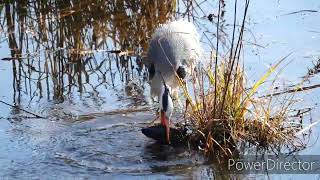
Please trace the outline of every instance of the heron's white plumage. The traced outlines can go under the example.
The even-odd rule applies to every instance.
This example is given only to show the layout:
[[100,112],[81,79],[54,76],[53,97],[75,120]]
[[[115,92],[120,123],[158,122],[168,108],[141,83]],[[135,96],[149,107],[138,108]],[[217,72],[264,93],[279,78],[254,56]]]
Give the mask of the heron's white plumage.
[[153,40],[157,40],[164,38],[168,40],[175,47],[174,52],[176,55],[178,57],[191,60],[195,60],[199,57],[201,53],[201,49],[199,35],[194,25],[190,22],[183,20],[176,20],[178,21],[173,21],[166,24],[162,24],[159,28],[158,27],[152,37]]
[[200,43],[199,36],[195,27],[192,23],[182,20],[176,20],[162,25],[158,27],[154,33],[150,42],[148,53],[148,58],[152,65],[154,63],[155,72],[154,76],[151,80],[151,95],[160,97],[161,93],[161,86],[163,86],[163,78],[167,85],[172,88],[172,93],[175,93],[176,88],[180,85],[175,77],[175,73],[179,66],[181,66],[185,68],[187,75],[191,73],[196,61],[198,61],[201,54],[201,48]]

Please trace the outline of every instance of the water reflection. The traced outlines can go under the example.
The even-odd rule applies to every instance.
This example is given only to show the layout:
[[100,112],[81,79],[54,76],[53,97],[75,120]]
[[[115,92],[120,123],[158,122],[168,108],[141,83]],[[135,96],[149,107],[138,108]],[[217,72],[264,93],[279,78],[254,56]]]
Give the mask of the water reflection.
[[[145,73],[142,62],[142,53],[147,47],[147,42],[155,27],[171,18],[175,10],[175,1],[112,1],[108,0],[96,1],[61,1],[12,1],[4,3],[2,11],[5,20],[1,22],[12,56],[1,59],[11,61],[12,69],[14,94],[13,102],[19,104],[23,93],[28,95],[31,101],[35,98],[45,97],[58,103],[63,102],[65,98],[74,92],[79,92],[80,96],[84,92],[91,91],[96,94],[100,85],[109,88],[116,86],[116,79],[125,82],[133,79],[134,73],[141,74]],[[129,55],[122,55],[122,51],[128,51]],[[120,77],[115,77],[118,72]]]

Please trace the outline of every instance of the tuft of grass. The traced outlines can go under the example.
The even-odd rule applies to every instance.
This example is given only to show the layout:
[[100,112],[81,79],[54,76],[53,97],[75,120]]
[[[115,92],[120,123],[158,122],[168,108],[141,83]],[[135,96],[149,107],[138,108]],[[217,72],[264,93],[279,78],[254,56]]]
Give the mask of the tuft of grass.
[[[291,110],[294,103],[293,96],[282,99],[278,106],[274,105],[273,96],[256,97],[257,91],[285,58],[283,58],[274,65],[254,84],[251,87],[247,88],[245,73],[239,65],[231,72],[231,78],[225,74],[230,70],[230,64],[224,60],[219,60],[220,64],[212,69],[202,69],[192,76],[194,82],[197,82],[193,89],[194,93],[193,97],[186,91],[184,91],[185,96],[193,100],[188,100],[192,108],[186,112],[185,118],[192,124],[193,132],[190,137],[190,142],[200,146],[206,155],[212,155],[221,154],[229,156],[236,154],[241,147],[255,147],[259,150],[263,150],[279,152],[285,148],[291,152],[302,150],[305,146],[303,142],[299,140],[296,134],[300,131],[302,126],[299,118],[292,116]],[[216,70],[217,73],[215,77],[213,71]],[[186,84],[181,85],[186,89]]]
[[[277,153],[283,150],[291,153],[303,149],[306,145],[295,135],[300,131],[302,126],[300,121],[289,113],[294,102],[293,95],[283,99],[276,107],[272,96],[257,97],[256,95],[258,90],[261,86],[274,72],[279,66],[289,55],[279,60],[253,85],[246,84],[246,78],[242,61],[240,59],[243,45],[242,42],[244,31],[245,21],[250,1],[246,0],[244,13],[238,36],[236,33],[236,26],[233,27],[233,32],[231,48],[227,58],[220,58],[218,52],[219,42],[217,39],[217,47],[211,59],[210,65],[205,68],[199,68],[192,74],[193,88],[193,96],[187,90],[187,85],[180,80],[180,84],[184,91],[184,95],[192,108],[186,111],[185,119],[191,123],[193,132],[190,136],[190,143],[198,145],[207,156],[217,155],[232,156],[238,154],[240,149],[244,147],[255,147],[259,151],[271,151]],[[217,37],[219,37],[219,16],[218,14]],[[235,8],[238,6],[236,1]]]

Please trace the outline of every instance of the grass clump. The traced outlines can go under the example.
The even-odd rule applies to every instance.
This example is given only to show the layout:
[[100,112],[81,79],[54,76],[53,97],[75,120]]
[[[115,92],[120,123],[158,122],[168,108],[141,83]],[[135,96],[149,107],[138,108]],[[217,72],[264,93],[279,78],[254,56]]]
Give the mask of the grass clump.
[[[186,118],[192,125],[193,131],[189,139],[192,144],[197,144],[203,150],[206,155],[224,155],[231,156],[239,153],[240,149],[246,147],[255,147],[259,151],[272,151],[276,153],[285,149],[289,152],[294,152],[300,150],[305,147],[303,142],[298,139],[296,135],[301,129],[301,122],[295,117],[290,114],[290,110],[294,102],[292,96],[285,98],[276,106],[273,100],[274,96],[257,97],[257,91],[261,86],[273,73],[285,59],[286,57],[281,59],[275,64],[253,85],[246,84],[246,78],[242,61],[240,59],[243,46],[242,42],[244,31],[245,20],[250,0],[246,0],[242,23],[240,26],[239,33],[236,38],[236,26],[233,27],[233,34],[231,48],[226,59],[218,56],[219,41],[217,39],[217,47],[207,68],[200,68],[192,74],[193,88],[193,95],[189,94],[186,85],[181,83],[186,98],[192,108],[186,112]],[[217,38],[219,35],[219,29],[217,28]],[[217,27],[219,26],[219,17]]]
[[[293,96],[281,99],[279,104],[276,104],[273,96],[257,97],[256,95],[258,89],[274,71],[284,59],[283,59],[269,69],[262,78],[249,88],[247,87],[245,74],[242,67],[239,65],[232,69],[229,62],[221,60],[219,64],[213,68],[203,69],[193,75],[193,81],[197,83],[193,86],[194,93],[193,97],[194,101],[188,100],[192,108],[186,112],[186,118],[192,125],[194,131],[191,135],[190,140],[194,144],[199,145],[207,155],[215,155],[216,153],[230,156],[236,154],[241,147],[255,147],[259,150],[266,150],[275,152],[279,152],[285,148],[290,152],[298,151],[305,147],[303,142],[299,140],[296,134],[302,130],[302,123],[300,118],[293,114],[291,110],[294,103]],[[185,96],[191,97],[190,93]],[[216,75],[212,72],[216,71]]]
[[[195,102],[192,103],[192,109],[187,112],[186,118],[192,125],[194,131],[191,135],[190,140],[193,144],[199,145],[207,155],[214,155],[219,154],[231,156],[238,153],[239,149],[245,147],[255,147],[259,150],[266,150],[275,152],[279,152],[285,148],[291,152],[297,151],[304,148],[304,144],[298,141],[296,134],[300,131],[302,126],[299,118],[290,114],[290,110],[294,102],[292,98],[281,100],[280,106],[274,106],[273,97],[254,97],[258,88],[273,71],[278,64],[274,66],[255,84],[250,88],[246,88],[245,79],[245,75],[242,69],[238,66],[231,74],[230,80],[232,83],[228,84],[226,73],[229,70],[226,63],[222,63],[216,67],[217,75],[215,79],[211,70],[203,70],[193,77],[196,82],[198,82],[198,87],[194,86],[194,96]],[[205,85],[206,78],[209,79],[209,84]]]

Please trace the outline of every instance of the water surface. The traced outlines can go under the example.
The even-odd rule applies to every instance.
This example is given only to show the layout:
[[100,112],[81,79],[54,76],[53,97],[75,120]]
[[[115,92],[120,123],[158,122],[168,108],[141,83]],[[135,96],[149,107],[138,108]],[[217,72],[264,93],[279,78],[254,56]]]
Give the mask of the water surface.
[[[134,178],[149,177],[157,179],[202,178],[227,178],[216,172],[214,164],[206,164],[200,153],[184,148],[174,148],[157,144],[142,135],[140,129],[155,118],[155,104],[150,100],[146,69],[143,65],[143,56],[146,50],[148,41],[155,27],[173,17],[182,17],[186,8],[182,2],[177,4],[178,14],[175,14],[175,5],[171,3],[148,3],[144,1],[133,3],[128,2],[125,9],[122,3],[69,1],[70,3],[57,1],[44,3],[33,2],[25,3],[15,1],[11,3],[1,5],[0,54],[0,100],[27,110],[46,118],[40,119],[22,111],[0,103],[0,140],[2,144],[0,148],[0,176],[12,178],[45,177],[52,178],[79,177],[84,178],[93,177]],[[250,83],[254,83],[275,62],[290,53],[286,66],[279,76],[278,89],[288,89],[302,80],[319,60],[320,54],[319,40],[320,36],[320,4],[317,0],[301,1],[296,0],[260,1],[251,1],[246,29],[244,49],[245,67]],[[215,18],[212,24],[206,16],[217,11],[217,4],[206,1],[194,10],[193,19],[198,28],[206,58],[209,50],[215,43]],[[320,120],[318,105],[320,101],[317,88],[296,94],[296,98],[300,100],[298,108],[312,108],[311,114],[306,115],[305,120]],[[231,36],[233,17],[233,2],[227,1],[225,8],[224,20],[221,29],[226,33],[220,37],[220,41],[226,41],[221,53],[228,50],[228,40]],[[319,125],[313,128],[310,146],[301,154],[319,154],[317,141]],[[308,78],[304,85],[309,86],[319,84],[319,77],[316,73]],[[281,179],[302,178],[306,175],[294,176],[282,175]],[[110,50],[129,51],[128,55],[123,56]],[[259,93],[264,94],[267,89],[262,89]]]

